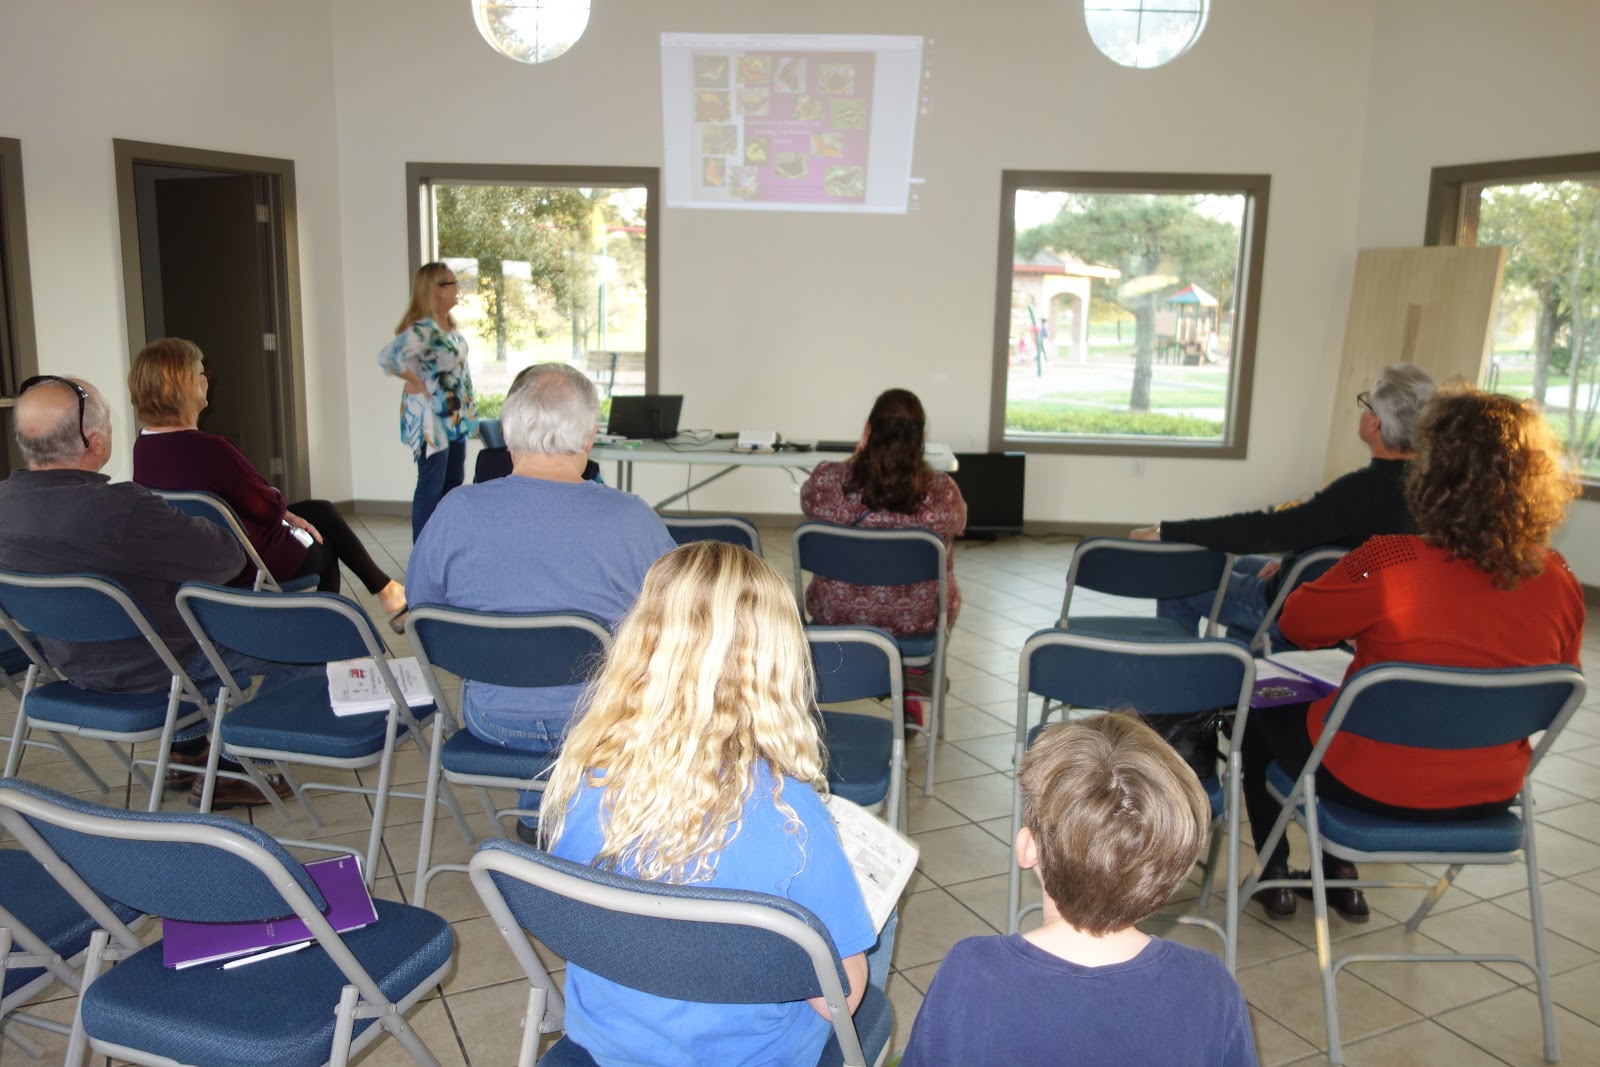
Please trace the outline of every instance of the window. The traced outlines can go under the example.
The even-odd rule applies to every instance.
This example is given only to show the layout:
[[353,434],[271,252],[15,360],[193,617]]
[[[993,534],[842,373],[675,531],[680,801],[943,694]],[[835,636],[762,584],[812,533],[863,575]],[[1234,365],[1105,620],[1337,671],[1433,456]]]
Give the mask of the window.
[[455,318],[469,345],[469,360],[481,416],[495,418],[511,381],[522,368],[538,362],[563,361],[585,370],[598,385],[607,408],[610,395],[654,392],[656,377],[656,244],[652,237],[659,200],[656,169],[433,165],[411,164],[412,182],[420,192],[415,246],[424,260],[442,260],[454,269],[461,284]]
[[0,435],[0,478],[20,461],[15,455],[11,429],[11,412],[18,385],[37,370],[25,223],[20,142],[9,138],[0,138]]
[[1152,68],[1166,64],[1187,52],[1203,32],[1209,10],[1209,0],[1084,0],[1085,22],[1092,41],[1101,52],[1120,65],[1137,68]]
[[494,49],[509,58],[528,64],[545,62],[565,54],[585,32],[590,14],[590,0],[473,0],[472,9],[479,32]]
[[1482,386],[1499,392],[1539,400],[1585,482],[1585,497],[1600,500],[1600,153],[1586,155],[1435,168],[1431,180],[1426,240],[1430,244],[1505,245],[1507,255],[1490,360]]
[[1244,458],[1256,318],[1270,179],[1264,175],[1179,175],[1019,172],[1003,172],[1001,248],[997,279],[990,447],[1041,451]]

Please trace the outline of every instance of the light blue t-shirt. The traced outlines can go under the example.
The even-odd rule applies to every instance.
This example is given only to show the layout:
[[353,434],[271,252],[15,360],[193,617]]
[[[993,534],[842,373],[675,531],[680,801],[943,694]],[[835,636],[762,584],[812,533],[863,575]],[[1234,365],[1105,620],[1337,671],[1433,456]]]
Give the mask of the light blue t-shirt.
[[[603,618],[613,629],[634,603],[650,565],[676,546],[655,512],[640,498],[591,481],[568,483],[515,475],[457,488],[443,498],[412,550],[406,576],[408,601],[413,605],[432,603],[474,610],[507,612],[586,611]],[[524,690],[469,682],[472,704],[484,716],[509,725],[570,716],[583,688],[577,685]]]
[[[704,1004],[670,1000],[631,990],[570,965],[565,969],[566,1033],[603,1066],[646,1065],[653,1067],[698,1067],[714,1064],[784,1067],[816,1062],[833,1029],[806,1001],[775,1004]],[[703,885],[757,891],[787,898],[811,910],[831,934],[841,960],[871,948],[878,939],[853,873],[823,804],[811,786],[783,777],[781,796],[798,817],[802,828],[791,834],[773,799],[773,774],[761,763],[735,835],[720,854],[712,880]],[[577,862],[589,863],[604,842],[598,815],[603,787],[585,786],[575,798],[552,854]]]

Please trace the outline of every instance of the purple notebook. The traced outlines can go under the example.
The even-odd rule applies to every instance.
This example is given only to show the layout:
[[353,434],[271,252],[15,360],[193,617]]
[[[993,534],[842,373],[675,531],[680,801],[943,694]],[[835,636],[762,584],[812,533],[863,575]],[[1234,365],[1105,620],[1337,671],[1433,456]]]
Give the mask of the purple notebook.
[[1251,708],[1258,709],[1313,702],[1333,691],[1336,687],[1318,679],[1307,676],[1278,664],[1269,665],[1264,661],[1258,661],[1258,676],[1252,692]]
[[[180,969],[309,944],[313,939],[304,921],[295,918],[237,923],[199,923],[163,919],[163,962],[167,968]],[[378,921],[374,905],[362,877],[358,860],[354,856],[343,855],[304,864],[305,869],[329,905],[323,913],[334,930],[341,933]]]

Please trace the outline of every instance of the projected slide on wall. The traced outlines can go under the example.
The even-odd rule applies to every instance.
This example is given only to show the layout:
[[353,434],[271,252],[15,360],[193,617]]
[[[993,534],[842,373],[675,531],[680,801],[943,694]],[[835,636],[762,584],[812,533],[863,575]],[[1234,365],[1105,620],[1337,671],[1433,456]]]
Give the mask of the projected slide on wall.
[[662,34],[662,61],[666,203],[669,207],[904,213],[909,203],[913,146],[922,85],[922,38],[906,36]]

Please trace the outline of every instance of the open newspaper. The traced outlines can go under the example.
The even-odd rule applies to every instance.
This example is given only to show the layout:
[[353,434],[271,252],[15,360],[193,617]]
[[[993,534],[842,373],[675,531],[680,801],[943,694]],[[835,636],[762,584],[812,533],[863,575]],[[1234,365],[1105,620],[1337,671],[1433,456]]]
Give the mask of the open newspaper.
[[[386,711],[391,703],[389,693],[371,658],[329,662],[326,666],[331,707],[336,717]],[[387,664],[409,706],[416,707],[431,703],[433,699],[416,657],[388,659]]]
[[875,929],[882,930],[914,872],[919,855],[918,845],[860,806],[831,794],[825,803],[838,831],[845,854],[853,869]]

